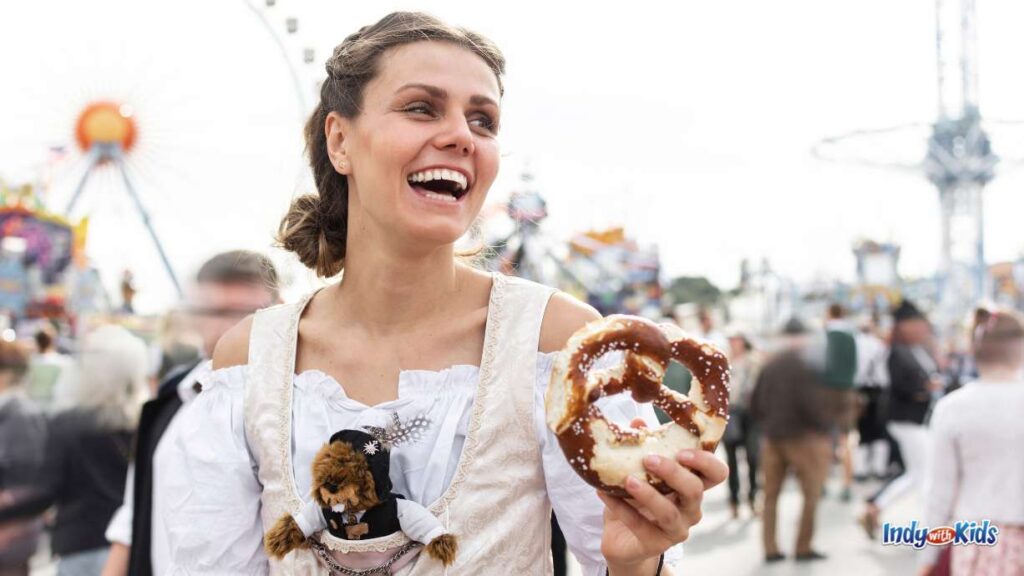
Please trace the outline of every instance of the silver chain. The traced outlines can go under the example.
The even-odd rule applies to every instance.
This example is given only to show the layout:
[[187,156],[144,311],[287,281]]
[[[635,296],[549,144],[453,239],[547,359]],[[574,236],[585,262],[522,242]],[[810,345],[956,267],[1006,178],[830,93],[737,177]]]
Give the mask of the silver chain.
[[388,576],[392,576],[391,566],[404,556],[417,547],[421,546],[420,542],[411,541],[402,546],[388,561],[381,565],[373,568],[360,570],[353,569],[342,566],[336,562],[322,543],[311,539],[310,544],[316,554],[326,565],[331,572],[332,576],[339,574],[347,576],[368,576],[373,575]]

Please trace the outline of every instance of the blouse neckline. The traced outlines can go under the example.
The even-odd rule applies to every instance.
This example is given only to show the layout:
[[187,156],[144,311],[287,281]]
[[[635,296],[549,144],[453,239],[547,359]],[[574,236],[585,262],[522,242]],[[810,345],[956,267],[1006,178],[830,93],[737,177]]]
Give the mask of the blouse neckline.
[[[468,468],[474,458],[479,445],[478,433],[481,423],[485,397],[492,378],[491,368],[497,350],[496,341],[503,320],[502,305],[504,277],[496,273],[492,273],[484,340],[475,394],[472,402],[470,422],[467,431],[464,447],[451,482],[438,499],[427,507],[435,515],[440,515],[457,494],[468,473]],[[400,532],[377,539],[363,540],[353,542],[337,539],[326,532],[321,535],[321,541],[330,549],[348,551],[402,545],[404,537]],[[285,374],[294,376],[297,346],[298,321],[316,292],[312,292],[298,305],[289,337],[292,348],[288,358]],[[290,492],[289,499],[294,503],[301,503],[294,474],[293,454],[288,450],[282,463],[288,477],[286,490]],[[287,439],[286,445],[291,445],[290,409],[285,416],[288,421],[283,429]],[[291,404],[291,385],[288,385],[287,404]]]

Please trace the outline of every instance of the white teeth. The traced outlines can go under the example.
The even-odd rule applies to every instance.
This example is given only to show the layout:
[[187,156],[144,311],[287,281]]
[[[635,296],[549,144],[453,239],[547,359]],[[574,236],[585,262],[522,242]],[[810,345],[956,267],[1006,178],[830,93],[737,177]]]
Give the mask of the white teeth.
[[466,177],[460,172],[447,169],[433,169],[431,170],[426,170],[415,173],[409,176],[408,181],[414,183],[419,183],[434,180],[445,180],[457,183],[459,191],[468,189],[468,182]]
[[454,203],[456,200],[453,195],[443,194],[437,193],[426,190],[421,192],[428,198]]

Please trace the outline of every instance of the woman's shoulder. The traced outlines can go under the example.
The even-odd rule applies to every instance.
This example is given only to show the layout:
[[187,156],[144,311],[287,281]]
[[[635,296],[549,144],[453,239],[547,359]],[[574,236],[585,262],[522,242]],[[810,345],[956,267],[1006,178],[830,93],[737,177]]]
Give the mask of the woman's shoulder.
[[589,322],[599,319],[601,315],[595,308],[561,291],[553,293],[546,308],[540,334],[539,352],[548,353],[561,350],[573,333]]
[[217,342],[213,356],[213,369],[217,370],[246,364],[248,360],[249,342],[254,315],[249,315],[244,319],[226,332]]

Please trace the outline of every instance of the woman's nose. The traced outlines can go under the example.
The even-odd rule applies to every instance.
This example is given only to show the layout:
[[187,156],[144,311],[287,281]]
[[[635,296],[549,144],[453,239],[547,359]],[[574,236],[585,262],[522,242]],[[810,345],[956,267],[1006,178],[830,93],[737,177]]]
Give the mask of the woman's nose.
[[445,150],[451,150],[455,151],[462,156],[471,156],[475,150],[475,146],[473,133],[467,121],[464,117],[458,116],[447,122],[443,133],[438,137],[437,142],[438,147]]

